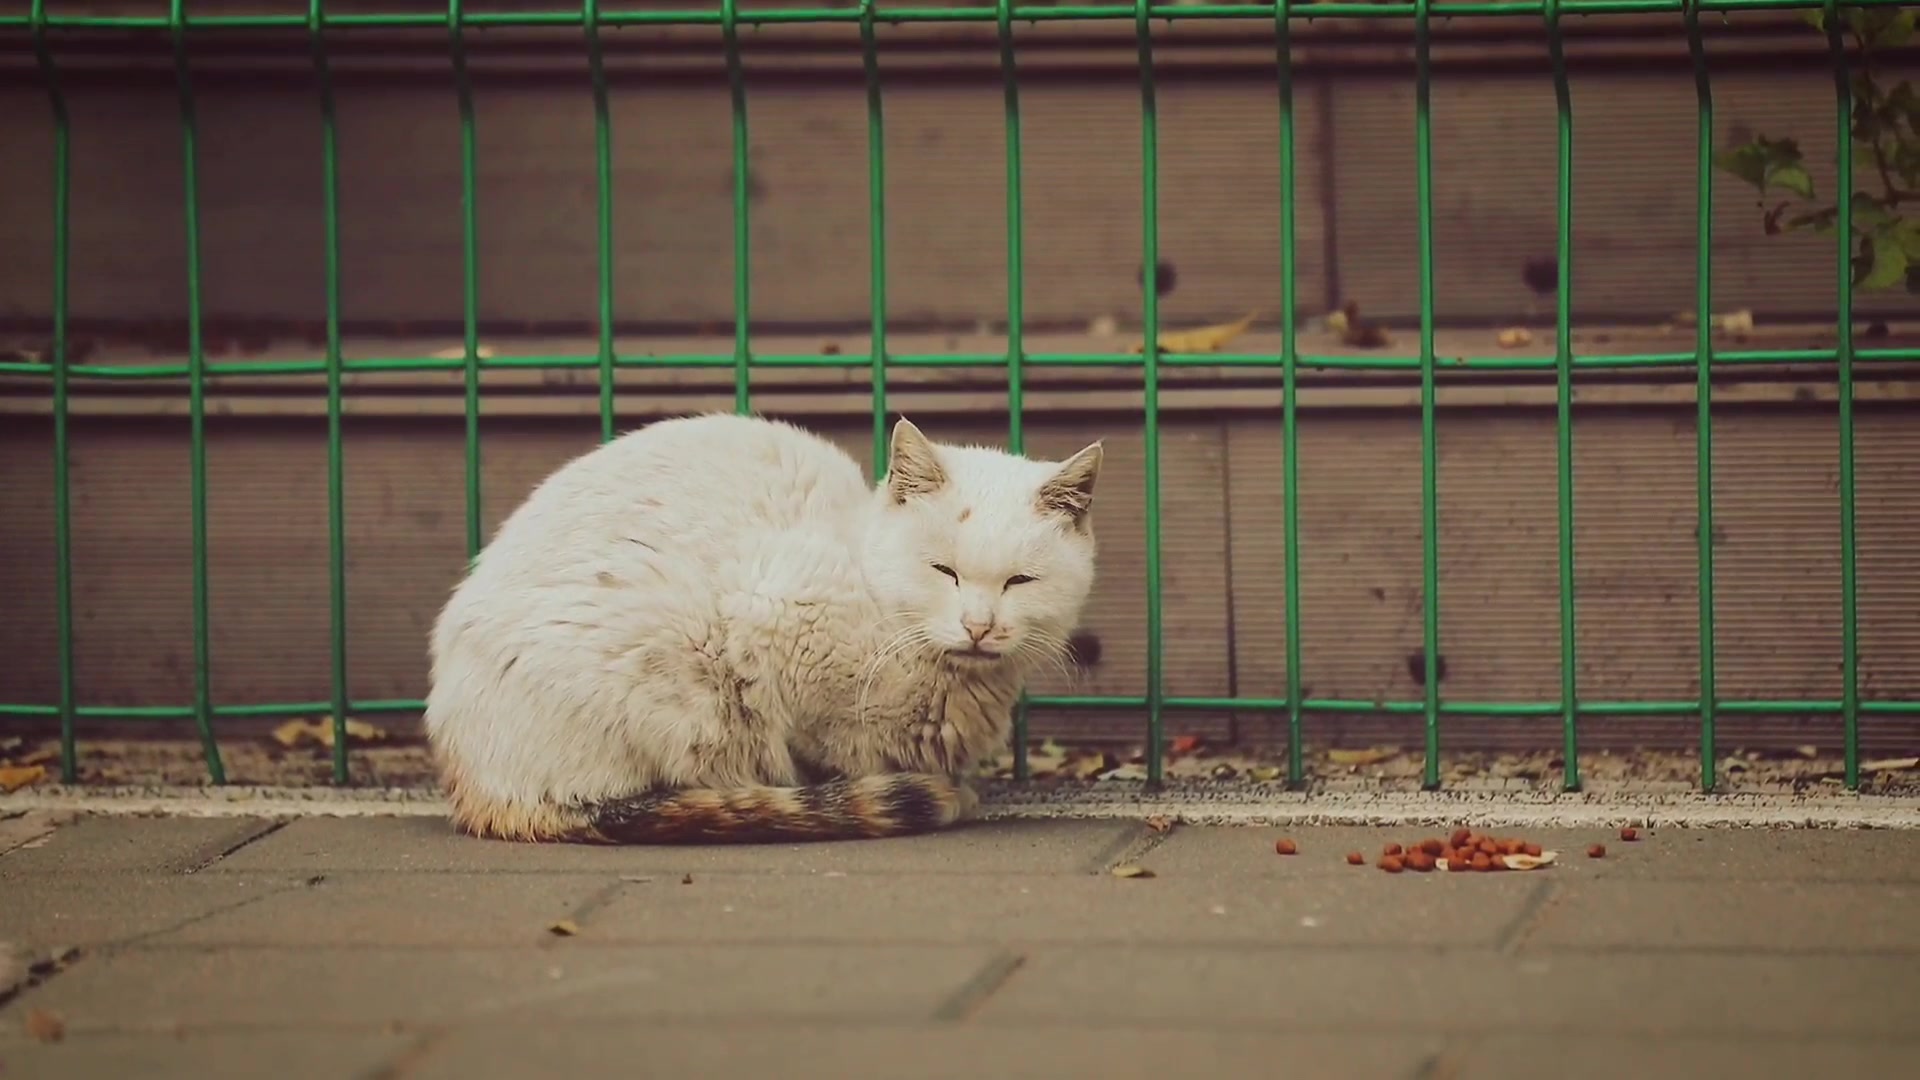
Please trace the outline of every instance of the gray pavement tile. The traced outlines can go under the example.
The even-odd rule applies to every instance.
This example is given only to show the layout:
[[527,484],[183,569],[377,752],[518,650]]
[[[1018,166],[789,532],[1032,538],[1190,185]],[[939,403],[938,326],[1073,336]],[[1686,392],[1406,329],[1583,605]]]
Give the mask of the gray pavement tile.
[[1034,876],[847,875],[841,876],[696,875],[692,886],[669,874],[645,883],[624,883],[604,906],[583,918],[583,941],[634,942],[1096,942],[1181,945],[1421,945],[1488,946],[1499,942],[1541,887],[1540,874],[1474,875],[1475,880],[1443,880],[1440,874],[1391,876],[1375,870],[1357,870],[1340,878],[1254,883],[1243,879],[1181,880],[1170,876],[1121,880],[1110,875]]
[[301,819],[214,865],[217,871],[297,870],[303,872],[364,871],[543,871],[680,874],[685,872],[886,873],[909,869],[927,873],[1063,873],[1092,871],[1103,855],[1145,831],[1138,822],[1090,821],[1033,821],[983,822],[928,836],[806,844],[606,847],[564,844],[523,844],[477,839],[459,834],[440,818],[324,819]]
[[1035,950],[1014,978],[980,1008],[979,1021],[1114,1023],[1149,1020],[1163,1024],[1267,1025],[1277,1029],[1317,1031],[1594,1032],[1624,1036],[1645,1033],[1682,1034],[1805,1033],[1823,1036],[1912,1036],[1913,1002],[1920,999],[1920,968],[1910,956],[1870,957],[1555,953],[1515,958],[1472,952],[1386,957],[1333,950],[1049,949]]
[[313,945],[534,945],[553,937],[548,927],[573,915],[580,906],[617,883],[613,875],[429,874],[353,874],[327,876],[312,886],[277,894],[253,904],[200,921],[154,939],[160,944]]
[[1602,1080],[1717,1077],[1771,1078],[1897,1076],[1913,1068],[1920,1041],[1843,1039],[1801,1035],[1781,1038],[1749,1033],[1736,1037],[1680,1037],[1652,1036],[1624,1039],[1615,1035],[1493,1036],[1474,1041],[1447,1074],[1467,1080],[1532,1080],[1548,1074],[1559,1080]]
[[0,942],[9,940],[38,947],[69,945],[87,947],[119,942],[181,926],[193,920],[299,887],[298,878],[263,874],[204,876],[105,874],[82,877],[56,874],[0,883]]
[[53,873],[86,875],[113,872],[176,872],[188,870],[215,859],[273,827],[270,821],[253,818],[146,818],[101,816],[84,818],[59,827],[42,842],[0,854],[0,882],[18,881]]
[[[1562,878],[1653,880],[1712,880],[1920,881],[1920,830],[1884,830],[1642,829],[1636,842],[1621,842],[1617,829],[1495,829],[1481,831],[1524,837],[1561,853],[1560,863],[1546,873]],[[1225,875],[1270,878],[1329,875],[1353,872],[1344,862],[1346,852],[1360,851],[1372,864],[1386,843],[1445,836],[1452,830],[1435,826],[1343,827],[1180,826],[1139,862],[1169,875]],[[1285,857],[1274,854],[1273,842],[1282,835],[1295,839],[1300,853]],[[1591,860],[1585,852],[1595,842],[1607,847],[1605,858]]]
[[394,1023],[546,1024],[557,1018],[859,1018],[881,1022],[927,1018],[996,960],[994,950],[968,947],[804,946],[596,948],[560,952],[529,948],[460,949],[336,948],[135,948],[89,959],[0,1009],[0,1026],[18,1026],[27,1007],[51,1008],[66,1017],[71,1032],[192,1028],[382,1026]]
[[1542,909],[1541,918],[1525,939],[1526,947],[1734,949],[1751,952],[1920,951],[1920,885],[1751,881],[1725,882],[1601,880],[1571,882],[1557,889]]
[[493,1075],[848,1078],[884,1077],[902,1080],[1062,1080],[1073,1077],[1125,1080],[1182,1076],[1266,1078],[1283,1075],[1354,1078],[1412,1078],[1424,1059],[1439,1049],[1441,1038],[1385,1039],[1146,1028],[926,1026],[782,1026],[688,1025],[669,1028],[623,1025],[460,1028],[426,1054],[410,1076],[425,1080]]
[[317,1031],[310,1028],[272,1031],[187,1033],[104,1032],[75,1036],[55,1044],[40,1044],[15,1035],[10,1025],[9,1036],[0,1040],[0,1075],[12,1080],[96,1078],[106,1080],[137,1077],[141,1080],[250,1080],[267,1076],[280,1080],[327,1080],[368,1075],[403,1048],[411,1036],[372,1031]]

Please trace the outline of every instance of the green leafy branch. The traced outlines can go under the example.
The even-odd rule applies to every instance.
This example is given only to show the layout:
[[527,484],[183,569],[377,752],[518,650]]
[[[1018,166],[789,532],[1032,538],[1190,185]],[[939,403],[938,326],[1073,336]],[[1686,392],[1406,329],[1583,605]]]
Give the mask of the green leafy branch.
[[[1904,46],[1916,36],[1916,11],[1910,7],[1847,10],[1845,34],[1855,52],[1849,129],[1855,189],[1851,194],[1852,279],[1856,287],[1877,291],[1904,283],[1907,290],[1920,295],[1920,218],[1901,208],[1920,206],[1920,94],[1909,80],[1887,89],[1875,75],[1873,62],[1876,51]],[[1769,235],[1805,230],[1825,233],[1837,227],[1838,205],[1821,205],[1797,140],[1756,135],[1750,142],[1721,151],[1715,157],[1716,166],[1752,185],[1758,193],[1764,231]],[[1824,34],[1824,13],[1807,11],[1802,18]]]

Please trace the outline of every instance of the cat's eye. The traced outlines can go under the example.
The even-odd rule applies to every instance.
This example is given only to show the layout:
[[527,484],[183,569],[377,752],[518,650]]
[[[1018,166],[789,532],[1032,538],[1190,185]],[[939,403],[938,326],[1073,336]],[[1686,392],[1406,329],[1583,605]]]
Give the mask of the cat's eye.
[[1037,579],[1029,575],[1023,574],[1016,574],[1006,580],[1005,587],[1009,588],[1013,586],[1032,582]]
[[931,567],[938,572],[953,579],[957,584],[958,580],[958,575],[952,568],[943,564],[934,563]]

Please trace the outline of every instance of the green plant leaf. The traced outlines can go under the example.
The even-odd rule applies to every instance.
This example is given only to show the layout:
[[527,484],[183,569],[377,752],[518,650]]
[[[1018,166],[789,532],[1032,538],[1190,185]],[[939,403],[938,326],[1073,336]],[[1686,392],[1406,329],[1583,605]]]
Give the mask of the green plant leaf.
[[1785,226],[1788,231],[1803,228],[1811,228],[1819,233],[1833,230],[1837,216],[1837,208],[1829,207],[1820,210],[1794,215],[1786,219]]
[[1883,233],[1875,237],[1872,247],[1872,260],[1866,272],[1855,284],[1863,290],[1876,290],[1888,288],[1902,280],[1907,274],[1910,264],[1908,256],[1899,243]]
[[1802,10],[1798,12],[1800,18],[1814,29],[1824,32],[1825,28],[1824,10],[1816,9],[1812,10]]
[[1785,190],[1806,199],[1813,198],[1814,192],[1811,178],[1804,167],[1798,164],[1775,166],[1769,170],[1766,179],[1766,190],[1778,189]]
[[1887,236],[1906,254],[1911,262],[1920,263],[1920,219],[1900,219],[1885,231]]
[[1916,15],[1920,13],[1910,8],[1903,8],[1884,13],[1884,21],[1869,40],[1873,48],[1890,47],[1897,47],[1905,44],[1914,37],[1916,25]]

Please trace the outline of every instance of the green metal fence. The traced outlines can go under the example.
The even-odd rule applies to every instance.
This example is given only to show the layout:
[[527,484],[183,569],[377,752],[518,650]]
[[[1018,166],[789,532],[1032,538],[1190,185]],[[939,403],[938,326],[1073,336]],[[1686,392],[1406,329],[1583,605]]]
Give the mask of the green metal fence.
[[[330,14],[315,0],[304,15],[193,16],[176,0],[163,17],[59,16],[34,0],[27,15],[0,15],[0,29],[32,43],[51,109],[55,137],[52,353],[47,362],[0,362],[0,374],[46,378],[52,390],[59,699],[55,704],[0,704],[0,716],[59,718],[64,779],[76,779],[75,719],[192,719],[213,781],[225,782],[215,728],[219,719],[331,713],[335,781],[348,782],[348,714],[419,711],[422,702],[352,700],[347,690],[342,380],[345,373],[460,370],[465,378],[466,541],[470,557],[481,548],[479,406],[483,369],[597,369],[602,438],[615,434],[614,373],[619,368],[731,368],[737,409],[750,410],[754,367],[867,367],[871,374],[875,472],[885,467],[888,370],[903,366],[1004,368],[1012,450],[1023,448],[1023,372],[1037,366],[1138,366],[1144,373],[1148,668],[1144,695],[1034,697],[1029,706],[1137,709],[1145,714],[1149,784],[1163,779],[1163,718],[1170,709],[1236,709],[1285,713],[1290,731],[1287,779],[1305,782],[1301,727],[1303,713],[1383,713],[1419,716],[1425,724],[1424,786],[1437,789],[1443,718],[1452,715],[1557,718],[1564,738],[1565,789],[1579,788],[1578,725],[1583,716],[1699,716],[1700,786],[1714,789],[1716,719],[1723,714],[1839,714],[1844,724],[1846,785],[1858,787],[1861,716],[1920,713],[1920,701],[1861,701],[1857,641],[1853,380],[1856,362],[1920,360],[1920,349],[1855,349],[1852,336],[1851,203],[1838,200],[1837,347],[1830,349],[1716,351],[1711,339],[1713,99],[1700,20],[1708,12],[1824,9],[1839,125],[1838,191],[1851,191],[1849,58],[1841,34],[1840,10],[1893,6],[1893,0],[1814,4],[1798,0],[1554,0],[1487,3],[1315,3],[1059,6],[987,6],[883,10],[872,0],[853,8],[744,11],[732,0],[713,10],[606,10],[595,0],[574,11],[469,12],[451,0],[445,14]],[[1552,371],[1557,378],[1557,491],[1561,694],[1553,703],[1482,703],[1442,700],[1438,679],[1425,679],[1422,701],[1306,699],[1302,688],[1297,405],[1298,372],[1329,369],[1417,372],[1420,384],[1423,655],[1438,656],[1439,620],[1435,410],[1434,281],[1430,38],[1433,19],[1459,15],[1543,20],[1556,85],[1558,298],[1554,355],[1449,358],[1445,370]],[[1161,351],[1156,290],[1144,289],[1145,348],[1141,354],[1028,353],[1023,344],[1021,105],[1013,24],[1020,21],[1131,20],[1136,30],[1140,79],[1143,266],[1158,264],[1158,172],[1153,20],[1270,20],[1276,29],[1281,158],[1281,353],[1173,355]],[[1716,367],[1775,363],[1831,365],[1838,387],[1843,694],[1839,700],[1725,700],[1715,694],[1711,373]],[[1573,112],[1561,26],[1568,15],[1680,14],[1693,58],[1698,98],[1697,341],[1692,352],[1579,356],[1572,351]],[[1574,372],[1605,368],[1692,369],[1697,377],[1700,692],[1696,701],[1581,701],[1576,676],[1571,396]],[[1298,20],[1329,17],[1412,21],[1416,64],[1415,116],[1420,297],[1418,355],[1397,357],[1303,356],[1297,349],[1292,27]],[[304,32],[311,41],[323,142],[327,342],[323,359],[277,362],[209,363],[203,345],[191,36],[237,30]],[[1160,371],[1185,364],[1279,368],[1283,374],[1287,695],[1281,698],[1175,697],[1163,692],[1159,463]],[[343,359],[341,341],[337,128],[328,64],[330,34],[394,27],[446,28],[461,134],[464,357]],[[1008,338],[1005,352],[902,355],[888,351],[886,324],[885,160],[877,26],[915,22],[973,22],[997,25],[1004,89],[1007,191]],[[740,57],[739,28],[794,23],[855,24],[863,52],[868,123],[872,342],[869,356],[767,355],[751,349],[747,99]],[[205,397],[209,380],[224,375],[326,375],[331,652],[329,700],[279,704],[215,704],[210,695]],[[732,97],[734,346],[730,354],[629,357],[614,350],[612,124],[600,41],[606,27],[719,25]],[[102,707],[81,705],[74,655],[70,543],[69,400],[73,380],[137,380],[185,377],[189,390],[195,699],[185,707]],[[480,356],[475,115],[466,58],[467,31],[492,27],[572,27],[581,30],[591,67],[595,113],[599,340],[593,355]],[[50,38],[95,30],[165,34],[173,46],[184,170],[188,345],[185,364],[95,365],[68,362],[71,125]],[[1016,777],[1026,777],[1025,706],[1016,724]]]

